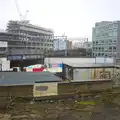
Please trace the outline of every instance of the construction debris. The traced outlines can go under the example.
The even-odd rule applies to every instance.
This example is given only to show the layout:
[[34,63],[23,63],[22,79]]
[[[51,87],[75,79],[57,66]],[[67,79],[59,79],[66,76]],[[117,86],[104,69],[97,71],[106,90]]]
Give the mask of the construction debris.
[[[38,101],[34,101],[31,105],[31,101],[24,100],[22,99],[12,100],[12,103],[10,101],[9,107],[5,108],[7,109],[5,111],[2,107],[0,110],[1,114],[0,115],[0,120],[69,120],[67,119],[72,120],[107,120],[109,117],[109,120],[119,120],[120,116],[120,108],[118,105],[111,103],[109,102],[111,101],[104,100],[104,102],[99,99],[99,102],[89,100],[82,101],[81,102],[79,98],[75,99],[75,98],[73,99],[66,99],[56,100]],[[114,98],[117,102],[118,101],[120,100],[120,96],[119,95]],[[11,106],[12,105],[12,108]]]

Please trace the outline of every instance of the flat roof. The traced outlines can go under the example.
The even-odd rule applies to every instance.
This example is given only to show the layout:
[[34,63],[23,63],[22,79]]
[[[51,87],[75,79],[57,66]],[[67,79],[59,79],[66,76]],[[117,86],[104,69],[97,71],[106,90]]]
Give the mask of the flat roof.
[[114,68],[117,67],[113,64],[111,63],[105,64],[107,63],[97,64],[94,63],[94,64],[89,63],[91,64],[87,63],[80,64],[78,63],[62,63],[70,67],[83,69],[84,68]]
[[108,79],[109,80],[103,79],[105,80],[100,79],[102,80],[72,80],[69,82],[63,82],[65,81],[58,83],[61,84],[65,83],[68,84],[72,83],[75,84],[73,83],[79,84],[83,84],[88,83],[86,84],[97,83],[109,83],[114,82],[112,80]]
[[25,85],[34,85],[32,84],[37,83],[52,82],[58,82],[62,81],[62,79],[49,72],[0,72],[0,86],[10,86]]

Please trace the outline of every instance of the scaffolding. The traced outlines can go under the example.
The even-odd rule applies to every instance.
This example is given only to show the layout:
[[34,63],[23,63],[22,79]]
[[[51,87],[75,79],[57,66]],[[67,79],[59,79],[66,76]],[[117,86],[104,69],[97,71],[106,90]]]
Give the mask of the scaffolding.
[[51,49],[53,49],[53,38],[54,32],[50,29],[48,29],[36,26],[29,23],[29,21],[21,21],[23,22],[15,21],[9,21],[8,24],[7,28],[7,32],[11,34],[11,37],[9,37],[8,44],[9,54],[44,54],[44,51]]

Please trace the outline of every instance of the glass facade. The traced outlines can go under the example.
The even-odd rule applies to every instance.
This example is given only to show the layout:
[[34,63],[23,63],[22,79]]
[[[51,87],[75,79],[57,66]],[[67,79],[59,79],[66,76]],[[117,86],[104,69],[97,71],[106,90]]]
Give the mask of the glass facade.
[[97,23],[93,29],[92,38],[92,45],[93,43],[92,49],[93,57],[116,57],[116,45],[118,37],[118,26],[119,21],[115,21],[117,22],[103,22]]

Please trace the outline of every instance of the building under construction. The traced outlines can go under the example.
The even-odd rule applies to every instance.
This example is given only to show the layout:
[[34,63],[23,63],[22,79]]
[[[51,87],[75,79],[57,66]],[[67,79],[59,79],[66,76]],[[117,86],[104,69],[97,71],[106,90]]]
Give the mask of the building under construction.
[[[53,37],[54,33],[53,30],[40,27],[30,24],[29,21],[9,21],[7,27],[7,32],[1,33],[0,34],[0,40],[3,41],[7,41],[8,43],[8,47],[7,52],[8,60],[12,61],[11,62],[11,66],[15,66],[22,65],[19,63],[23,62],[22,63],[25,67],[28,64],[34,64],[43,62],[44,54],[44,52],[49,50],[53,49]],[[37,60],[37,62],[33,62],[33,61],[32,60]]]

